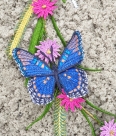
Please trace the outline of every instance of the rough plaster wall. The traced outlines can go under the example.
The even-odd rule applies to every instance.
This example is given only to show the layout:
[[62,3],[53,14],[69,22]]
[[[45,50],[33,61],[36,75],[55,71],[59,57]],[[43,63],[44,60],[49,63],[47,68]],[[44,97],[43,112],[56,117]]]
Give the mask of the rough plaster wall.
[[[70,2],[70,0],[65,4],[58,0],[58,8],[55,12],[54,16],[61,31],[61,32],[67,42],[69,40],[74,30],[78,30],[82,33],[83,44],[85,52],[85,58],[82,64],[85,66],[92,68],[102,68],[105,69],[101,72],[88,72],[89,86],[89,92],[88,99],[95,104],[101,107],[114,113],[116,112],[116,48],[116,0],[78,0],[78,7],[76,10]],[[40,115],[44,108],[44,107],[36,105],[32,103],[29,95],[26,88],[24,86],[24,78],[17,69],[16,64],[11,60],[7,60],[6,52],[6,48],[10,39],[14,32],[14,28],[18,21],[21,13],[24,9],[27,3],[27,0],[2,0],[0,3],[0,136],[53,136],[53,124],[52,120],[53,116],[53,107],[50,111],[45,118],[41,121],[35,124],[29,131],[25,131],[25,127],[33,120]],[[81,114],[79,110],[74,113],[68,112],[67,119],[67,136],[92,136],[91,131],[85,119]],[[29,40],[37,20],[36,17],[33,17],[29,25],[22,41],[19,47],[26,49],[28,48]],[[47,27],[48,37],[52,39],[55,38],[61,46],[61,43],[52,27],[51,21],[47,19]],[[107,119],[105,118],[112,119],[107,116],[103,116],[100,112],[96,114],[101,118]],[[90,112],[95,113],[95,110],[93,110],[87,106],[85,106]],[[99,129],[97,125],[95,122],[95,128],[98,136]]]

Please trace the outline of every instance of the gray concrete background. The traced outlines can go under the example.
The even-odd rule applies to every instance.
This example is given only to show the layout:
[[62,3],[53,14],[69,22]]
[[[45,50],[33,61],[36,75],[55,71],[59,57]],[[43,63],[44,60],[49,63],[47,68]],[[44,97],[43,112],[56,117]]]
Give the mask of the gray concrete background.
[[[58,8],[59,9],[55,10],[54,16],[60,29],[62,34],[66,41],[70,40],[72,34],[74,30],[78,30],[82,33],[83,44],[85,52],[85,58],[82,64],[85,66],[92,68],[104,68],[103,72],[88,72],[89,86],[89,92],[88,99],[95,104],[111,112],[116,113],[116,0],[78,0],[78,7],[76,10],[71,2],[68,0],[66,4],[64,4],[58,0]],[[35,124],[29,131],[25,131],[25,127],[41,114],[44,108],[44,107],[33,104],[27,90],[24,86],[24,78],[17,69],[16,65],[13,60],[8,60],[6,54],[6,48],[14,32],[14,29],[17,23],[22,12],[27,4],[27,0],[2,0],[0,3],[0,136],[53,136],[53,107],[50,111],[45,118],[41,121]],[[84,118],[78,109],[75,113],[68,112],[67,119],[67,136],[91,136],[91,131],[87,123]],[[20,45],[21,48],[27,49],[32,32],[37,20],[36,16],[32,18],[32,19],[26,31],[23,39]],[[55,38],[62,47],[62,45],[55,32],[51,23],[51,20],[47,19],[47,26],[48,38],[53,39]],[[113,119],[99,113],[85,105],[85,107],[92,113],[96,113],[102,120],[109,119]],[[98,126],[95,122],[95,128],[98,135],[99,130]]]

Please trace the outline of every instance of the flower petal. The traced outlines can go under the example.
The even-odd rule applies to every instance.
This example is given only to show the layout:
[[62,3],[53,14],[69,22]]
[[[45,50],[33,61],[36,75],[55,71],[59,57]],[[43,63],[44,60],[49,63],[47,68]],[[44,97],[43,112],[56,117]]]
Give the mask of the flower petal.
[[114,121],[114,119],[112,120],[111,121],[107,123],[105,120],[104,124],[105,125],[100,128],[101,131],[100,136],[109,136],[110,132],[113,131],[114,132],[114,136],[116,136],[116,126],[115,128],[116,124]]
[[[40,59],[43,60],[43,57],[42,58],[43,55],[42,53],[42,56],[40,55],[42,51],[45,55],[44,54],[45,62],[48,63],[50,62],[48,61],[52,61],[52,54],[48,52],[51,52],[48,50],[51,50],[51,45],[53,48],[53,58],[54,62],[55,60],[58,56],[59,55],[58,51],[54,50],[54,49],[58,48],[56,49],[59,50],[60,46],[59,47],[55,40],[54,41],[50,40],[46,40],[46,41],[41,42],[43,41],[41,41],[39,46],[36,46],[37,50],[38,48],[37,53],[34,54],[37,56],[39,56]],[[47,14],[44,14],[45,19],[47,16]]]
[[70,108],[73,113],[75,109],[74,103],[72,102],[70,102]]
[[58,98],[62,98],[60,99],[65,98],[65,95],[61,94],[56,97]]
[[67,102],[65,105],[66,112],[67,111],[68,111],[70,104]]
[[[36,0],[35,2],[34,0],[32,4],[33,8],[33,13],[34,11],[35,15],[36,13],[38,18],[43,17],[45,20],[47,18],[49,14],[52,15],[54,10],[54,9],[58,8],[55,6],[55,4],[57,1],[43,0]],[[45,5],[44,7],[42,6]]]

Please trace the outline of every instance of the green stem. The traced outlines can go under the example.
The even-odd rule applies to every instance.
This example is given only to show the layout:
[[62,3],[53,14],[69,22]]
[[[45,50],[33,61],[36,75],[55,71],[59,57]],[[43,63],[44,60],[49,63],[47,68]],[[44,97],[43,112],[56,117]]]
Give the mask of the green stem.
[[101,122],[96,115],[91,114],[90,112],[83,107],[82,108],[90,117],[96,121],[97,121],[97,122],[100,126],[104,124],[104,123]]
[[100,122],[97,120],[96,119],[93,114],[92,114],[83,107],[82,106],[82,110],[86,112],[84,113],[87,113],[90,117],[96,121],[97,121],[98,124]]
[[116,114],[113,114],[98,107],[93,104],[87,100],[86,99],[86,103],[93,108],[105,114],[116,117]]
[[96,116],[98,115],[93,115],[96,120],[98,121],[100,126],[103,126],[105,124]]
[[46,106],[42,114],[36,119],[28,126],[26,127],[26,131],[27,130],[31,127],[37,122],[41,120],[49,111],[52,106],[53,102],[51,103],[50,103],[47,105]]
[[99,72],[103,70],[104,69],[95,69],[84,67],[80,65],[77,66],[77,67],[82,69],[86,71],[88,71]]
[[86,113],[82,108],[81,112],[87,121],[92,131],[92,136],[96,136],[95,131],[93,126]]
[[57,34],[61,41],[65,48],[66,44],[66,43],[64,39],[61,34],[59,29],[53,16],[51,16],[51,20],[54,28]]
[[62,0],[63,3],[66,3],[66,0]]

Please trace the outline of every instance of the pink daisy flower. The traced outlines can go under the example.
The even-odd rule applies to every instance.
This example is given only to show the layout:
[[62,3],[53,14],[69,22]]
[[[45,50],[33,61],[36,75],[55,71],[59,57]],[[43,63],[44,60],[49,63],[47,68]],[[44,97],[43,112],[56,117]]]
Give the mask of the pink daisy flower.
[[57,96],[58,98],[62,99],[61,102],[61,106],[65,106],[64,107],[66,110],[67,112],[69,108],[73,113],[75,109],[75,108],[82,109],[82,108],[81,104],[85,102],[86,101],[82,98],[71,98],[67,97],[67,96],[64,91],[63,89],[61,94]]
[[105,125],[99,129],[101,130],[100,136],[116,136],[116,123],[114,123],[114,119],[109,122],[107,123],[105,120]]
[[[56,43],[55,39],[54,41],[50,40],[47,40],[39,43],[42,45],[36,46],[37,50],[38,48],[37,53],[34,54],[40,58],[40,59],[46,61],[44,62],[49,63],[49,58],[51,62],[52,60],[51,47],[52,45],[53,51],[53,58],[55,62],[55,59],[59,56],[61,55],[58,53],[60,50],[59,48],[61,47]],[[45,55],[41,54],[42,51]],[[46,54],[47,57],[45,57]]]
[[33,12],[39,17],[37,18],[43,17],[45,20],[49,14],[52,15],[53,14],[53,10],[57,8],[58,7],[54,6],[57,1],[55,0],[52,2],[49,0],[35,0],[32,4],[33,8]]

